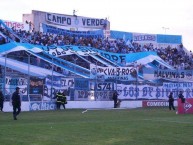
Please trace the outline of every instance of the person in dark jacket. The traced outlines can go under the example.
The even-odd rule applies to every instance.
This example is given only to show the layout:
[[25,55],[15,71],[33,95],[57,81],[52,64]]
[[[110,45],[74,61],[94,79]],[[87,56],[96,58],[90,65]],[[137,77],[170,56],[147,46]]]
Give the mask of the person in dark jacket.
[[4,96],[1,90],[0,92],[0,111],[3,111],[3,106],[4,100]]
[[59,92],[55,95],[56,96],[52,98],[55,99],[56,99],[56,109],[59,110],[60,110],[60,108],[62,101],[62,94],[63,93]]
[[180,100],[181,98],[181,103],[185,103],[185,99],[183,95],[183,92],[181,90],[178,96]]
[[171,91],[169,97],[168,103],[169,101],[169,110],[173,109],[174,110],[175,110],[174,103],[173,93]]
[[117,108],[117,105],[118,101],[117,103],[118,99],[118,95],[116,90],[113,94],[114,107],[115,108]]
[[12,98],[13,112],[13,119],[16,120],[17,120],[17,114],[18,116],[21,111],[21,101],[19,93],[19,89],[21,88],[17,87],[16,86],[16,91],[12,94]]

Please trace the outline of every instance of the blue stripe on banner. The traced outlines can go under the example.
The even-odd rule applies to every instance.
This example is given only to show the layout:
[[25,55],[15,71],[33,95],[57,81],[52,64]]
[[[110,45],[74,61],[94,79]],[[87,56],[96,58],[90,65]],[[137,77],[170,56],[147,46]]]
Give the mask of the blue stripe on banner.
[[46,33],[52,33],[62,35],[75,35],[80,37],[84,36],[88,36],[91,37],[89,36],[96,37],[104,37],[103,30],[89,31],[74,31],[63,29],[48,25],[44,24],[42,24],[43,32]]
[[158,34],[157,37],[157,43],[166,43],[177,44],[181,44],[182,42],[182,36],[178,35],[164,35]]

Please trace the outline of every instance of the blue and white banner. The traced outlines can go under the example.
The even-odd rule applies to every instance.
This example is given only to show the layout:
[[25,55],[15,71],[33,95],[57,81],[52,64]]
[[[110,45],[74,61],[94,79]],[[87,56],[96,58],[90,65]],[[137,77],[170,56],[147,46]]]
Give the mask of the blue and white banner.
[[50,76],[50,78],[46,78],[45,81],[44,89],[43,98],[44,101],[48,101],[52,100],[52,99],[56,94],[58,92],[65,92],[67,99],[68,100],[70,100],[70,98],[69,94],[70,88],[74,88],[74,78],[66,78],[54,77],[53,80]]
[[15,90],[16,87],[20,87],[20,94],[23,95],[27,95],[27,80],[26,78],[18,77],[20,78],[10,77],[6,77],[5,82],[6,80],[5,85],[5,94],[8,95],[12,95],[12,94]]
[[89,90],[89,80],[87,79],[79,78],[75,78],[75,81],[74,88],[78,90]]
[[[133,99],[131,100],[140,99],[159,99],[168,100],[168,97],[171,91],[172,92],[174,93],[174,98],[176,99],[178,98],[177,89],[178,88],[165,88],[162,86],[155,86],[145,85],[141,85],[135,86],[137,85],[131,85],[117,84],[117,91],[119,96],[117,97],[120,99]],[[189,88],[183,88],[179,90],[181,90],[185,93],[182,94],[186,97],[184,98],[193,98],[193,89]]]
[[28,110],[33,111],[48,110],[55,110],[56,108],[56,103],[54,102],[31,102],[29,107],[31,108]]
[[108,52],[90,47],[82,46],[64,45],[66,46],[57,47],[59,46],[42,46],[42,49],[50,51],[49,52],[49,54],[60,57],[60,56],[69,55],[76,53],[82,56],[89,56],[89,54],[94,54],[92,55],[99,54],[109,60],[114,62],[122,64],[120,63],[124,62],[129,63],[140,61],[138,62],[142,64],[146,64],[153,61],[151,60],[154,59],[161,61],[161,59],[157,54],[157,53],[152,51],[135,53],[124,54],[118,53],[114,53]]
[[87,17],[73,16],[61,14],[50,13],[46,13],[46,18],[45,18],[47,22],[52,24],[66,26],[77,27],[88,28],[99,29],[103,29],[105,24],[107,23],[105,19],[89,18]]
[[141,62],[146,63],[152,62],[153,61],[152,58],[158,60],[160,60],[160,58],[157,54],[157,53],[152,51],[135,53],[124,54],[118,53],[114,53],[108,52],[90,47],[82,46],[64,45],[66,46],[49,46],[31,45],[23,43],[8,43],[4,45],[0,45],[0,54],[4,54],[10,52],[25,50],[29,50],[35,52],[33,53],[38,53],[44,51],[48,51],[48,53],[54,56],[58,57],[67,55],[71,55],[77,53],[78,55],[85,56],[89,56],[89,54],[99,54],[107,59],[117,63],[125,62],[127,63],[131,63],[135,61],[141,60]]
[[[156,95],[156,87],[151,87],[147,85],[139,86],[133,85],[117,84],[117,88],[118,96],[119,99],[133,99],[131,100],[140,99],[157,99],[158,95],[157,93]],[[162,96],[161,95],[159,96],[163,98],[161,99],[166,99]]]
[[183,82],[179,83],[168,83],[170,82],[166,83],[167,82],[163,83],[163,88],[174,89],[186,89],[193,88],[193,83],[191,82],[185,82],[181,83]]
[[89,31],[73,31],[59,28],[49,25],[44,24],[42,23],[43,32],[46,33],[51,33],[61,35],[68,35],[72,36],[85,37],[91,37],[91,36],[96,38],[101,37],[99,38],[104,37],[104,35],[103,30]]

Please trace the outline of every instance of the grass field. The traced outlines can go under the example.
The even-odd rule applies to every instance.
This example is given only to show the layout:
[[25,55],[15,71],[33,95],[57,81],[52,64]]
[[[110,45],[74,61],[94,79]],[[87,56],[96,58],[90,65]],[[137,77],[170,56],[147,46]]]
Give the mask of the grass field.
[[73,109],[57,111],[47,111],[27,112],[23,112],[18,116],[18,120],[12,120],[12,113],[4,113],[0,112],[0,145],[193,145],[193,114],[178,115],[173,111],[169,111],[168,108],[137,108],[139,109],[113,110],[89,110],[83,114],[81,109]]

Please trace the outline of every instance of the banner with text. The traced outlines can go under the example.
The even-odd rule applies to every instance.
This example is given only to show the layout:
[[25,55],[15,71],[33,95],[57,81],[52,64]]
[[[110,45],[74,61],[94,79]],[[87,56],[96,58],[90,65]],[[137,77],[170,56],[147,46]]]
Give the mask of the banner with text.
[[136,80],[137,74],[136,69],[132,67],[102,67],[94,65],[90,65],[90,71],[91,69],[90,78],[93,79],[101,79],[103,80],[107,79],[116,80],[127,81]]
[[133,33],[133,41],[136,42],[157,42],[157,38],[155,34],[151,34],[137,33]]
[[44,101],[48,101],[52,100],[52,99],[56,94],[56,93],[60,91],[61,92],[65,92],[67,99],[68,100],[70,100],[70,88],[74,88],[74,78],[62,78],[58,77],[60,78],[54,77],[56,78],[49,78],[49,77],[45,79],[44,91],[43,98]]
[[107,24],[107,20],[103,19],[93,18],[83,17],[77,16],[73,16],[61,14],[50,13],[46,13],[46,20],[48,23],[52,23],[52,24],[65,26],[78,27],[98,29],[103,29],[106,24]]
[[103,31],[104,30],[89,31],[74,31],[63,29],[48,25],[42,23],[43,32],[46,33],[51,33],[61,35],[68,35],[72,36],[85,37],[93,37],[97,38],[100,37],[100,38],[104,36]]
[[172,70],[164,69],[166,70],[162,69],[151,69],[145,68],[144,67],[143,72],[144,79],[149,80],[154,80],[161,79],[173,81],[178,82],[193,82],[193,80],[192,71],[190,70]]
[[[117,91],[119,95],[118,98],[121,99],[161,99],[168,100],[168,97],[171,91],[172,92],[174,93],[174,98],[176,99],[178,98],[178,94],[177,88],[166,88],[162,86],[158,86],[142,85],[137,85],[139,86],[133,85],[117,84]],[[183,94],[185,98],[193,98],[193,89],[191,88],[184,88],[183,91],[184,92]]]
[[24,23],[22,22],[18,22],[6,20],[3,20],[3,21],[6,25],[6,26],[10,28],[14,28],[16,30],[22,30],[29,31],[30,27],[29,29],[29,24]]

